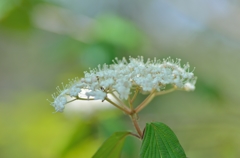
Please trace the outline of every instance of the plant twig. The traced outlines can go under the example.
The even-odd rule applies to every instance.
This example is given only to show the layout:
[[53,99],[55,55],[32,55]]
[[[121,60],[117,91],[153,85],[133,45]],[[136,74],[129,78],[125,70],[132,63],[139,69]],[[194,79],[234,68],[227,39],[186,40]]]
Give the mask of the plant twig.
[[131,102],[130,95],[128,98],[128,103],[131,110],[133,110],[133,106]]
[[166,94],[172,92],[176,90],[176,88],[172,88],[164,91],[161,91],[156,93],[155,96],[160,95]]
[[138,134],[141,139],[142,137],[142,132],[138,124],[136,117],[133,115],[137,115],[136,114],[135,112],[132,116],[131,114],[131,119]]
[[136,88],[134,95],[131,100],[130,103],[132,104],[134,101],[139,91],[139,88]]
[[116,96],[113,92],[111,94],[121,105],[123,107],[127,109],[129,108]]
[[132,135],[140,139],[142,138],[138,135],[134,133],[130,133],[130,135]]
[[155,96],[156,92],[155,94],[155,90],[153,90],[149,95],[139,106],[135,108],[135,112],[137,113],[143,109]]
[[127,114],[129,115],[132,113],[128,110],[130,109],[127,109],[118,105],[108,98],[107,97],[104,99],[116,107],[123,111]]

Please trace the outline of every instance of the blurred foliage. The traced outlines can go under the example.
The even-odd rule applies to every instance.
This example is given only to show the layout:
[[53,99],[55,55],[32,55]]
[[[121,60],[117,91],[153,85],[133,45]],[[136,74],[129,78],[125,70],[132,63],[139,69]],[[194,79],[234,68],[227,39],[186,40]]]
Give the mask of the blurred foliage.
[[35,1],[29,0],[1,0],[0,3],[0,17],[1,25],[6,26],[4,27],[11,28],[17,30],[27,30],[31,28],[30,12],[34,6],[40,2],[42,1],[40,0],[33,0]]
[[[221,32],[213,23],[208,25],[203,23],[198,27],[199,22],[195,15],[186,18],[187,13],[183,13],[175,7],[171,7],[170,1],[138,2],[128,1],[118,2],[114,1],[110,3],[99,1],[68,1],[43,0],[0,0],[0,139],[0,158],[7,158],[20,157],[27,158],[37,157],[52,158],[91,157],[106,138],[115,132],[132,129],[132,125],[126,116],[112,109],[90,113],[88,118],[80,112],[70,117],[65,113],[52,113],[53,109],[47,100],[55,90],[55,86],[67,83],[69,78],[80,77],[90,67],[95,68],[98,64],[109,63],[116,57],[144,55],[146,58],[151,57],[161,58],[170,56],[177,57],[190,62],[191,66],[197,66],[194,72],[198,77],[196,92],[191,93],[175,92],[165,96],[158,96],[139,116],[142,130],[146,122],[159,121],[169,125],[177,135],[188,157],[200,158],[205,157],[232,158],[240,157],[240,153],[238,149],[240,137],[239,116],[240,116],[239,86],[238,82],[240,78],[238,71],[239,57],[239,41],[225,32]],[[127,137],[122,156],[134,158],[139,156],[140,141],[132,137]],[[36,9],[40,10],[40,15],[36,16]],[[139,103],[145,96],[142,96],[137,99]],[[58,24],[55,20],[61,20]],[[194,23],[190,24],[192,18]],[[224,25],[228,23],[223,20]],[[60,14],[66,12],[70,14]],[[229,26],[234,26],[230,22]],[[90,24],[85,21],[89,20]]]
[[98,27],[97,25],[95,35],[96,40],[100,40],[119,47],[125,48],[128,50],[138,49],[136,48],[142,43],[140,43],[142,38],[139,31],[138,32],[135,26],[134,28],[134,25],[127,21],[117,16],[110,15],[106,15],[98,18],[98,23],[99,21]]
[[1,0],[0,3],[0,19],[4,18],[6,15],[18,5],[19,5],[20,1],[21,0],[11,0],[5,1],[7,0]]

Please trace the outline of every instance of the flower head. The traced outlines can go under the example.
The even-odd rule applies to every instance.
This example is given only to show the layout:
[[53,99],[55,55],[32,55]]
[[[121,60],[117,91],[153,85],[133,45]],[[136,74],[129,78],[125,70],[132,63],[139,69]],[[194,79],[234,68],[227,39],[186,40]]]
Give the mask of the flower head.
[[[97,69],[92,69],[88,72],[84,72],[85,76],[81,79],[76,79],[71,81],[69,85],[65,86],[64,90],[59,91],[58,96],[53,96],[54,100],[52,104],[55,108],[56,111],[63,111],[64,106],[67,102],[67,96],[73,97],[75,99],[82,99],[91,98],[104,101],[108,94],[118,93],[120,100],[127,100],[133,89],[138,89],[140,93],[149,93],[153,91],[160,92],[165,90],[166,86],[170,85],[176,89],[180,89],[190,91],[195,89],[196,78],[193,73],[194,72],[188,71],[190,67],[188,63],[182,66],[180,64],[180,59],[174,60],[170,58],[164,59],[162,61],[156,59],[152,60],[148,59],[145,63],[143,57],[134,58],[130,57],[128,62],[124,57],[122,60],[116,58],[111,65],[104,64],[103,67],[99,65]],[[80,97],[80,93],[86,96],[86,98]]]

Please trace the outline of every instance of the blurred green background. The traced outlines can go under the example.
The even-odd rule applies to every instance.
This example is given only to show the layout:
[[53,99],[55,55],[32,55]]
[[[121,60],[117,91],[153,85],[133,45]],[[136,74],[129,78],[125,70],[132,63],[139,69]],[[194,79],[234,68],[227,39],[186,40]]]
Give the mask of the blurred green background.
[[[153,121],[160,121],[170,126],[178,137],[189,158],[235,158],[240,157],[240,99],[239,86],[240,75],[239,71],[240,51],[240,5],[239,1],[217,0],[196,0],[192,1],[156,0],[145,1],[141,0],[88,0],[0,0],[0,154],[0,158],[74,158],[78,157],[85,158],[91,157],[106,138],[116,131],[134,130],[129,118],[121,112],[102,103],[98,102],[94,105],[87,102],[67,107],[64,113],[53,113],[54,109],[46,99],[52,100],[51,94],[55,92],[55,86],[68,83],[68,79],[83,76],[83,72],[100,64],[109,63],[116,57],[131,56],[135,57],[141,55],[147,58],[163,58],[168,56],[181,58],[184,63],[189,61],[192,68],[196,67],[195,73],[198,79],[195,91],[190,93],[184,92],[176,92],[155,98],[148,107],[139,114],[141,127],[144,128],[146,122]],[[141,142],[134,138],[128,137],[122,154],[123,158],[137,158]]]

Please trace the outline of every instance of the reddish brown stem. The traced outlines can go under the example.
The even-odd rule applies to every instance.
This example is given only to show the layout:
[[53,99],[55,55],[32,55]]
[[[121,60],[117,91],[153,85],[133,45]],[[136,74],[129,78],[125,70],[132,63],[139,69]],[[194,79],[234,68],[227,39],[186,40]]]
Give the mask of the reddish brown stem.
[[137,121],[136,116],[133,116],[137,114],[133,113],[135,114],[131,115],[131,118],[135,128],[140,138],[142,138],[142,132]]

